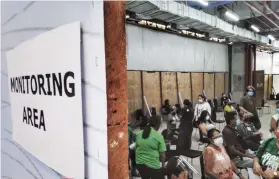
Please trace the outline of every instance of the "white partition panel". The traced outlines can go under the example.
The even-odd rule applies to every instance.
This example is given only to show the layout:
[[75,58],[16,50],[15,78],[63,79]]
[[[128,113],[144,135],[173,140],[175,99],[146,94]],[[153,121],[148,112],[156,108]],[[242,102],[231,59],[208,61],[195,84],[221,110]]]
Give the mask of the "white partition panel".
[[275,74],[279,74],[279,53],[274,53],[273,56],[273,66],[272,73]]
[[272,74],[272,68],[273,64],[272,61],[273,55],[268,53],[262,52],[258,52],[257,50],[256,55],[256,70],[264,70],[265,72],[265,74]]
[[228,46],[226,45],[210,42],[183,37],[173,34],[162,32],[133,25],[128,24],[126,25],[127,41],[127,66],[128,70],[137,70],[160,71],[181,71],[204,72],[228,72]]
[[[104,49],[104,28],[103,5],[103,1],[66,1],[57,2],[51,1],[17,2],[1,1],[2,44],[1,51],[1,106],[2,110],[1,117],[1,146],[2,158],[1,178],[26,179],[61,179],[60,174],[47,166],[28,153],[12,140],[12,133],[13,133],[11,117],[10,102],[8,87],[6,52],[25,41],[47,31],[62,25],[76,21],[81,21],[82,31],[81,65],[82,75],[83,120],[85,149],[84,153],[85,157],[85,175],[87,179],[108,179],[107,162],[107,115],[106,92],[105,52]],[[67,123],[65,126],[61,126],[61,132],[67,129]],[[66,162],[76,162],[74,161],[64,161],[66,166]],[[67,150],[67,145],[63,150]]]

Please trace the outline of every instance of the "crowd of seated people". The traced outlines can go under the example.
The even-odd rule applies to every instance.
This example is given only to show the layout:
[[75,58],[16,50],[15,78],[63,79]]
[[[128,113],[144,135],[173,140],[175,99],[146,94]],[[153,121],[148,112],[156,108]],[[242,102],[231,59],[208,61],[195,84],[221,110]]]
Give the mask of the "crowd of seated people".
[[178,167],[178,157],[181,155],[187,156],[187,152],[191,151],[192,133],[195,126],[200,130],[200,141],[207,144],[201,157],[201,164],[202,178],[213,179],[233,179],[233,173],[242,179],[244,178],[241,172],[243,168],[248,171],[248,175],[250,179],[260,178],[267,179],[278,179],[277,169],[279,165],[279,131],[278,127],[279,109],[279,102],[276,103],[276,109],[277,113],[273,115],[270,123],[272,135],[268,139],[264,139],[260,129],[260,123],[251,103],[250,98],[251,93],[247,93],[241,100],[239,107],[234,107],[234,103],[226,99],[224,95],[221,97],[225,99],[221,104],[225,113],[226,125],[222,131],[215,128],[213,118],[216,113],[218,105],[217,106],[202,95],[198,95],[198,101],[194,109],[190,100],[184,100],[182,105],[171,105],[167,99],[162,106],[163,121],[167,121],[167,128],[162,133],[158,132],[162,121],[160,116],[156,114],[156,109],[151,109],[152,116],[148,117],[143,115],[140,117],[142,122],[140,126],[140,131],[134,136],[134,148],[130,145],[133,141],[129,140],[130,150],[130,157],[132,161],[131,170],[135,174],[135,167],[142,179],[160,179],[166,176],[170,179],[181,178],[192,178],[191,171],[187,168],[182,169]]

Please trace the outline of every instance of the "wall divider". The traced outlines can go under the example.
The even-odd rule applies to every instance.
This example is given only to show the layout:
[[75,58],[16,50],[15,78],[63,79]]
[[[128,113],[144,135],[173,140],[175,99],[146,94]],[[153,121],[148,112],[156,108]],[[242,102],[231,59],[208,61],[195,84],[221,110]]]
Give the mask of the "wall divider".
[[[127,73],[127,79],[128,96],[129,100],[128,103],[129,117],[133,113],[138,109],[142,108],[146,112],[143,96],[146,96],[149,106],[150,107],[155,106],[158,113],[160,113],[161,107],[165,99],[169,99],[172,105],[181,103],[177,92],[181,92],[182,100],[189,99],[195,105],[197,101],[197,95],[201,93],[204,89],[208,99],[219,98],[223,92],[228,92],[228,73],[224,72],[158,72],[136,71],[132,71],[128,70]],[[271,83],[272,75],[268,75],[268,79],[267,82]]]

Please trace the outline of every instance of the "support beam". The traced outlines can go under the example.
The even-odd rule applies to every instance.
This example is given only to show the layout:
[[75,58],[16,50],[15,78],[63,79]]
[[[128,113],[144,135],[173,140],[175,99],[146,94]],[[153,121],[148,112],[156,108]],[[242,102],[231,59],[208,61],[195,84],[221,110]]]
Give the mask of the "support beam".
[[107,103],[107,120],[108,142],[108,167],[109,179],[125,179],[129,178],[128,165],[128,128],[127,130],[128,122],[128,112],[127,81],[127,76],[126,67],[127,63],[126,58],[126,44],[125,21],[125,1],[104,1],[104,22],[105,44],[106,65]]

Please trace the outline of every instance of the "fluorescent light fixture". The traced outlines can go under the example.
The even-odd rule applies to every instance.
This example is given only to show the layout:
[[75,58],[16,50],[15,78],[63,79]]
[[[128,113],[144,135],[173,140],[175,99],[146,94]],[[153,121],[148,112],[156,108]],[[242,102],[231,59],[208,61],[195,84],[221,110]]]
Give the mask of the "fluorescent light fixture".
[[126,19],[130,18],[130,16],[128,15],[126,15]]
[[252,25],[251,28],[256,32],[260,32],[259,28],[254,25]]
[[239,21],[239,16],[229,11],[226,11],[225,15],[231,19],[235,21]]
[[206,1],[200,0],[196,0],[196,2],[198,2],[203,5],[206,6],[208,6],[208,2]]
[[276,39],[271,35],[268,35],[268,38],[273,41]]

